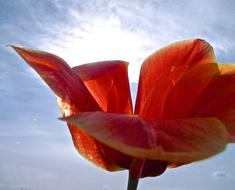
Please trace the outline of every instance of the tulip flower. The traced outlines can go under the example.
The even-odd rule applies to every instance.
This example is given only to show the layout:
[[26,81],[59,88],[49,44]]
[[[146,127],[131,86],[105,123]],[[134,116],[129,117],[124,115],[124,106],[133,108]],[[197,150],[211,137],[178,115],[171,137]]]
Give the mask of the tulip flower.
[[62,120],[66,121],[76,148],[81,155],[96,165],[108,171],[129,170],[129,190],[136,189],[139,178],[151,176],[159,176],[168,168],[176,167],[211,157],[223,151],[226,147],[227,143],[235,141],[235,93],[235,66],[230,64],[218,64],[212,48],[206,41],[199,39],[177,42],[167,46],[155,52],[144,60],[141,68],[138,87],[136,104],[133,112],[127,70],[128,62],[116,60],[96,62],[82,65],[72,68],[61,58],[52,54],[17,46],[12,46],[21,57],[34,69],[56,94],[59,106],[63,115]]

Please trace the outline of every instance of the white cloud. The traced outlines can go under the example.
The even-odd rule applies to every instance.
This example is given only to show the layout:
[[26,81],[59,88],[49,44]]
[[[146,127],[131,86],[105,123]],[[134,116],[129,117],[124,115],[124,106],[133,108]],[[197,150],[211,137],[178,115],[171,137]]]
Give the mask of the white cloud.
[[217,179],[224,179],[232,177],[231,176],[225,172],[223,171],[216,171],[212,173],[212,177],[216,178]]
[[[235,25],[235,22],[231,20],[231,16],[235,16],[231,11],[235,4],[231,2],[222,4],[220,1],[194,1],[190,2],[182,0],[177,4],[173,4],[169,1],[164,2],[160,1],[131,1],[127,3],[124,1],[92,1],[80,3],[73,3],[73,6],[62,7],[65,5],[63,1],[55,1],[56,7],[61,7],[68,12],[69,21],[66,26],[59,25],[50,27],[49,31],[57,36],[57,38],[49,39],[45,38],[44,41],[48,50],[53,52],[64,58],[67,62],[73,66],[80,64],[101,60],[116,59],[121,59],[130,62],[129,69],[130,79],[133,83],[138,81],[140,65],[149,54],[163,46],[171,42],[184,39],[200,37],[204,38],[213,44],[221,61],[228,61],[232,50],[235,49],[234,38],[231,34]],[[221,17],[214,17],[219,14]],[[184,7],[183,11],[180,7]],[[229,27],[229,30],[224,30]]]
[[[130,79],[133,83],[138,81],[139,68],[143,60],[151,53],[157,49],[171,42],[184,39],[197,37],[204,38],[213,44],[219,57],[219,61],[231,61],[235,57],[233,54],[235,48],[234,37],[235,28],[234,13],[235,3],[229,0],[225,2],[208,0],[190,1],[180,0],[176,5],[169,1],[128,1],[128,4],[125,0],[115,1],[116,0],[108,1],[104,0],[100,1],[71,1],[55,0],[48,2],[38,2],[36,6],[29,1],[20,4],[20,9],[27,8],[22,15],[16,15],[17,20],[14,24],[6,22],[1,26],[2,31],[8,32],[8,34],[14,42],[55,53],[62,57],[72,66],[89,62],[112,59],[122,59],[129,62]],[[47,12],[53,12],[53,16]]]
[[146,56],[145,47],[153,43],[145,36],[137,33],[133,33],[130,31],[125,29],[121,27],[120,21],[118,17],[112,17],[106,19],[96,18],[91,21],[80,28],[76,28],[71,31],[71,35],[64,38],[61,42],[63,46],[59,46],[52,44],[48,45],[49,50],[62,57],[72,66],[74,66],[85,63],[106,60],[124,60],[130,62],[129,69],[130,67],[130,77],[131,81],[137,81],[140,63],[138,63],[140,59],[142,59]]

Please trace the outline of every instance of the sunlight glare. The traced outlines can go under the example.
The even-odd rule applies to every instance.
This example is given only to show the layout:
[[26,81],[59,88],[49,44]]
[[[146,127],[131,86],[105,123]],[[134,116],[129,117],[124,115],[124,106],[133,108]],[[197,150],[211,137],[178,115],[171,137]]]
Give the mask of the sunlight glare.
[[121,25],[120,20],[116,17],[104,20],[102,19],[94,19],[91,23],[81,26],[70,31],[70,36],[65,36],[67,37],[60,42],[61,46],[57,46],[53,45],[50,46],[50,51],[58,55],[66,60],[69,65],[74,66],[86,63],[107,60],[123,60],[129,62],[129,76],[131,82],[136,82],[138,81],[140,65],[148,53],[146,49],[152,45],[151,40],[144,35],[137,32],[139,31],[132,32],[129,30],[125,30]]

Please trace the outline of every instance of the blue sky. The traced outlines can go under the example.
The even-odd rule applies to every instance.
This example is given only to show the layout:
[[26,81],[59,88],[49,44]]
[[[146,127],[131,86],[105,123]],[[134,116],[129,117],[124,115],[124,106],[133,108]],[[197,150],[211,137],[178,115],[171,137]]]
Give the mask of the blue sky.
[[[67,189],[74,190],[81,189],[92,190],[96,189],[103,190],[111,190],[125,189],[127,181],[127,171],[110,173],[95,167],[79,156],[72,144],[70,135],[65,124],[57,120],[60,115],[54,94],[39,78],[11,49],[6,47],[7,44],[16,44],[52,52],[62,57],[72,66],[88,62],[111,59],[122,59],[130,62],[129,72],[132,89],[134,96],[138,77],[139,67],[146,56],[157,49],[171,42],[191,38],[204,38],[213,45],[219,62],[235,62],[235,4],[233,0],[202,0],[188,1],[184,0],[146,1],[107,0],[87,1],[59,0],[43,1],[30,0],[6,1],[1,0],[0,5],[0,105],[0,190],[62,190]],[[157,189],[166,190],[233,190],[235,185],[235,146],[230,144],[225,152],[211,159],[174,169],[169,169],[160,177],[141,180],[139,190],[153,190]]]

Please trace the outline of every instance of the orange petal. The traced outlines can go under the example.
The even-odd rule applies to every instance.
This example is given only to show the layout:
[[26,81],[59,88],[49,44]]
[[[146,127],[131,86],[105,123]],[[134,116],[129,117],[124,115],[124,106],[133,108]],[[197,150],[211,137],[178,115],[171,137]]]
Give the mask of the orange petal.
[[214,118],[196,118],[181,120],[171,120],[160,122],[153,122],[147,121],[135,115],[131,116],[129,115],[105,113],[103,112],[83,112],[76,116],[65,118],[63,120],[76,125],[99,141],[123,153],[137,158],[167,161],[173,163],[188,163],[210,157],[224,150],[227,143],[227,132],[222,123],[218,120]]
[[[55,55],[44,52],[32,50],[27,48],[12,46],[29,65],[35,69],[45,82],[49,85],[59,98],[58,97],[58,102],[62,112],[64,116],[76,114],[80,111],[102,110],[96,102],[81,79],[79,77],[67,64],[65,61]],[[90,161],[99,166],[108,170],[112,171],[122,169],[119,167],[129,167],[132,160],[132,158],[108,147],[95,140],[94,138],[83,132],[78,128],[71,125],[67,127],[69,127],[73,140],[75,146],[80,153],[86,158]]]
[[200,64],[190,69],[186,72],[184,74],[177,82],[170,91],[167,95],[165,103],[163,110],[163,118],[168,119],[174,119],[185,118],[196,117],[191,113],[195,104],[200,96],[201,96],[213,77],[219,74],[219,70],[217,64],[213,63],[209,63],[211,64]]
[[66,100],[66,102],[80,111],[90,111],[101,110],[99,106],[91,95],[86,87],[83,82],[69,66],[66,62],[57,56],[46,52],[32,50],[32,49],[16,46],[11,46],[41,77],[49,86],[61,99]]
[[117,171],[129,168],[130,165],[133,158],[113,149],[98,141],[85,132],[74,125],[70,124],[68,124],[73,140],[74,145],[79,153],[85,158],[97,166],[106,170],[111,171]]
[[[128,63],[123,61],[102,61],[104,62],[99,62],[81,65],[76,67],[72,68],[78,76],[82,79],[86,86],[100,106],[103,111],[118,113],[125,113],[129,114],[132,113],[132,108],[127,70]],[[87,134],[83,132],[78,128],[70,124],[69,127],[73,138],[74,144],[76,148],[85,158],[94,163],[98,166],[107,170],[112,171],[120,170],[122,168],[129,168],[133,158],[121,153],[98,142]],[[71,108],[67,109],[63,106],[63,110],[71,110]]]
[[229,64],[220,65],[222,64],[219,65],[220,74],[216,75],[210,83],[196,103],[194,109],[193,114],[197,116],[217,117],[218,118],[224,123],[229,133],[231,142],[235,142],[235,98],[234,100],[235,94],[235,65]]
[[81,65],[74,68],[73,69],[83,81],[91,93],[102,109],[102,110],[106,112],[117,113],[121,113],[132,114],[132,104],[131,100],[129,83],[128,76],[128,63],[123,61],[103,61],[99,62]]
[[[132,157],[123,154],[107,146],[102,143],[99,142],[88,134],[79,128],[74,125],[68,123],[68,127],[70,131],[73,141],[75,147],[80,154],[85,158],[96,165],[96,166],[100,167],[109,171],[115,171],[120,170],[124,168],[128,168],[132,161]],[[68,116],[78,114],[77,110],[72,107],[71,105],[59,98],[58,99],[58,103],[61,110],[63,116]]]
[[216,62],[212,47],[206,42],[197,38],[196,40],[191,40],[179,42],[170,45],[157,51],[148,57],[144,62],[141,68],[138,90],[136,103],[135,112],[141,116],[146,119],[155,120],[161,120],[163,117],[163,111],[167,95],[180,78],[191,68],[201,64],[212,63]]

